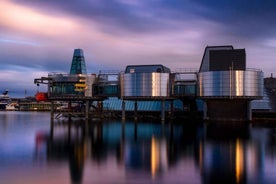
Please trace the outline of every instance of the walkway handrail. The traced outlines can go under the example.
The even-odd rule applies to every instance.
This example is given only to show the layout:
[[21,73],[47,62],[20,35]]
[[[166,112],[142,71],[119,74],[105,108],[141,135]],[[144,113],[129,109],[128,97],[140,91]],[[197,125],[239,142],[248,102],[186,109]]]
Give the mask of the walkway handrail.
[[198,73],[199,72],[198,69],[194,68],[178,68],[174,69],[170,72],[173,73]]

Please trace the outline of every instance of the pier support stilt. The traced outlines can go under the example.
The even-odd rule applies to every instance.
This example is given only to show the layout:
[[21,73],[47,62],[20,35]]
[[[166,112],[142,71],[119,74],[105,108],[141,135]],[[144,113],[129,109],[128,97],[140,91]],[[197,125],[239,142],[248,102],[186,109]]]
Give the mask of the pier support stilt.
[[247,120],[251,121],[252,119],[252,112],[251,105],[251,101],[248,101],[247,104]]
[[174,117],[174,103],[172,99],[170,102],[170,119],[172,120]]
[[165,100],[162,100],[161,109],[161,122],[162,124],[165,123]]
[[85,119],[88,120],[89,118],[89,111],[90,107],[90,103],[87,99],[87,101],[85,101]]
[[50,131],[50,136],[51,142],[53,140],[54,130],[54,119],[51,118]]
[[125,140],[125,124],[121,124],[121,138],[124,143]]
[[72,123],[70,118],[68,121],[68,143],[72,142],[71,141],[71,127]]
[[205,100],[203,103],[203,119],[206,120],[207,118],[207,103]]
[[138,115],[137,110],[138,112],[138,106],[137,101],[135,101],[134,106],[134,120],[137,121],[138,119]]
[[51,101],[51,123],[54,119],[54,103],[55,102]]
[[123,100],[122,103],[122,120],[124,123],[125,119],[125,100]]
[[90,115],[89,117],[90,104],[91,104],[89,100],[85,101],[85,124],[83,128],[84,130],[83,129],[84,135],[88,135],[89,131],[88,133],[89,129],[89,123]]
[[71,113],[72,109],[72,104],[70,100],[68,103],[68,108],[70,112],[68,115],[68,120],[71,121],[72,119],[72,113],[71,115],[72,111]]
[[99,108],[100,112],[100,119],[103,120],[104,118],[103,104],[103,101],[101,101],[99,102],[100,106],[100,110]]
[[134,139],[136,142],[138,137],[137,133],[138,129],[137,131],[138,127],[138,123],[136,121],[134,124]]

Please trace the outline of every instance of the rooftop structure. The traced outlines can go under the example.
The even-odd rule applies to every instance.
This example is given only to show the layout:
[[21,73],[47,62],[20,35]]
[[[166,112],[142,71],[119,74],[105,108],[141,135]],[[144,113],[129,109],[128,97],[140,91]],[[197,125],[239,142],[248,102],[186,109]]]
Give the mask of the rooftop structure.
[[169,68],[164,66],[160,64],[158,65],[128,65],[125,70],[125,73],[151,73],[155,72],[160,73],[170,73],[170,69]]
[[76,74],[87,74],[86,66],[83,51],[82,49],[75,49],[74,52],[71,65],[70,73],[71,75]]
[[263,71],[253,69],[247,70],[246,67],[246,60],[245,49],[234,49],[233,46],[218,46],[216,47],[206,47],[198,76],[198,96],[204,100],[205,100],[205,119],[251,119],[251,112],[250,101],[256,99],[261,99],[264,93],[263,86]]
[[160,97],[161,98],[166,98],[170,96],[171,89],[170,82],[170,69],[162,65],[134,65],[126,67],[125,73],[120,75],[121,93],[121,97],[130,99],[131,98],[143,97],[144,98],[152,98],[152,97],[156,98]]
[[207,46],[205,49],[203,57],[201,63],[199,71],[201,72],[210,71],[210,51],[214,51],[223,50],[225,52],[227,50],[232,50],[234,49],[233,46]]

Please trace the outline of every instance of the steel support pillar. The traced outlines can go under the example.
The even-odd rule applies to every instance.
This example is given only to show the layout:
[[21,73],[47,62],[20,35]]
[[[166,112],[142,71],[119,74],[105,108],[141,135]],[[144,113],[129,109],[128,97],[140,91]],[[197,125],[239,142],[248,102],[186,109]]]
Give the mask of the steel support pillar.
[[125,121],[125,100],[123,100],[122,103],[122,121]]
[[203,119],[206,120],[207,118],[207,111],[208,111],[207,107],[207,103],[205,100],[203,103]]
[[55,102],[51,101],[51,123],[54,119],[54,103]]
[[90,105],[90,101],[88,100],[86,101],[85,102],[85,119],[88,120],[89,118],[89,113]]
[[172,99],[170,102],[170,119],[173,119],[174,117],[174,103]]
[[165,121],[165,100],[162,100],[161,109],[161,123],[163,124]]
[[251,121],[252,119],[252,114],[251,101],[248,101],[247,104],[247,120]]
[[138,105],[137,101],[135,101],[134,106],[134,120],[137,121],[138,119],[138,112],[137,114],[138,109]]

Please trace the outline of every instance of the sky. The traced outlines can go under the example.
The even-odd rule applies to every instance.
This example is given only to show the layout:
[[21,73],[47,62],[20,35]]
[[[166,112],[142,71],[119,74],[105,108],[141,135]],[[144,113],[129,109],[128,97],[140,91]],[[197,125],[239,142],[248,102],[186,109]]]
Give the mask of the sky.
[[276,0],[270,0],[227,0],[221,1],[211,0],[72,0],[0,0],[0,92],[8,88],[12,97],[18,96],[22,97],[34,95],[37,90],[41,91],[46,90],[45,86],[37,87],[33,82],[35,78],[46,77],[52,72],[69,73],[74,49],[79,48],[83,49],[88,73],[97,73],[110,70],[123,71],[128,64],[162,64],[174,70],[185,68],[199,68],[205,47],[207,46],[232,45],[237,49],[245,48],[247,67],[261,69],[268,78],[273,72],[276,76],[276,64],[274,64],[276,55]]

